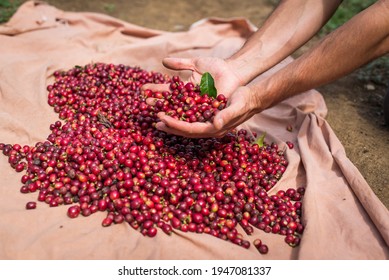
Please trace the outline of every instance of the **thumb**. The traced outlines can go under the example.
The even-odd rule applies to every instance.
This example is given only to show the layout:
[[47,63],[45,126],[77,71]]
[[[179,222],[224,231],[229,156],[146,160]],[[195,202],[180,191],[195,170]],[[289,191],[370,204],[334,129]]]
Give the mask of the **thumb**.
[[234,128],[244,121],[247,114],[247,107],[245,103],[245,98],[235,98],[235,100],[231,100],[231,103],[224,109],[220,111],[215,115],[213,123],[215,129],[220,130],[225,129],[223,130],[228,130]]
[[216,130],[223,130],[230,129],[230,126],[233,126],[234,120],[236,118],[240,116],[240,111],[241,111],[235,104],[231,104],[231,105],[219,112],[215,115],[213,123]]
[[223,117],[221,114],[221,112],[219,112],[214,118],[213,124],[217,131],[218,131],[222,130],[224,126],[224,122]]

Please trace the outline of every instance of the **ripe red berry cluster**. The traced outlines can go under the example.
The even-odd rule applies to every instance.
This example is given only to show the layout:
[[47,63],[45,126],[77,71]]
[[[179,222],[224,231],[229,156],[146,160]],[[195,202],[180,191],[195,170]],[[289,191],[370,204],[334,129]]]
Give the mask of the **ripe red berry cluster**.
[[[208,99],[193,88],[192,84],[184,84],[176,77],[170,78],[159,73],[146,71],[136,67],[99,63],[55,73],[55,82],[48,86],[48,102],[61,119],[50,126],[51,132],[46,141],[38,142],[33,146],[14,144],[0,144],[0,149],[16,172],[26,172],[21,178],[22,185],[20,192],[25,193],[37,192],[37,200],[46,203],[51,207],[70,205],[67,212],[69,217],[88,216],[98,211],[104,211],[108,214],[102,222],[103,226],[125,222],[145,235],[153,238],[159,229],[168,234],[175,230],[210,234],[246,248],[251,245],[238,230],[239,224],[249,236],[256,228],[269,233],[284,235],[286,243],[292,246],[298,245],[304,228],[300,218],[304,188],[290,188],[272,195],[267,194],[285,172],[288,162],[284,154],[275,143],[259,146],[246,130],[232,131],[222,138],[193,139],[170,135],[155,129],[156,111],[165,110],[181,118],[187,118],[198,121],[206,121],[205,112],[210,109],[213,114],[224,107],[225,98]],[[141,86],[146,83],[170,83],[173,94],[169,95],[170,104],[187,104],[176,107],[164,104],[156,109],[146,103],[145,99],[151,96],[166,99],[166,93],[141,92]],[[267,252],[267,246],[256,240],[254,244],[262,254]],[[36,202],[27,202],[26,209],[37,208]],[[204,100],[207,110],[200,109]],[[193,115],[187,115],[192,107]]]
[[219,94],[216,98],[214,98],[206,94],[201,93],[199,86],[196,86],[192,83],[185,83],[176,76],[173,76],[170,84],[170,91],[164,91],[162,92],[147,90],[144,93],[146,97],[158,98],[153,109],[156,113],[161,111],[174,118],[188,122],[202,122],[211,121],[212,123],[213,118],[217,112],[225,108],[227,99],[223,94]]

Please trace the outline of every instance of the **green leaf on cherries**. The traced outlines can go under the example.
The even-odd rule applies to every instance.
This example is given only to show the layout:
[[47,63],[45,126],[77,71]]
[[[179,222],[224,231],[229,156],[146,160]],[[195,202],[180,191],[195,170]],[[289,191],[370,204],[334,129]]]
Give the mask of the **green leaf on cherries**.
[[260,136],[256,141],[256,145],[257,143],[259,147],[263,147],[264,146],[264,142],[266,134],[266,132],[264,132],[262,136]]
[[212,76],[209,72],[204,72],[206,73],[203,73],[200,84],[200,89],[201,95],[207,94],[207,95],[211,97],[216,98],[217,94],[217,91],[214,84],[214,80]]

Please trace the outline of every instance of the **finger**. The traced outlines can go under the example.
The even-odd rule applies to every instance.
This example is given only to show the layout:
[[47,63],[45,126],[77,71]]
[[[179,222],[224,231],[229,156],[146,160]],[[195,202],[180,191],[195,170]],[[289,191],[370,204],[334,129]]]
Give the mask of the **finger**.
[[149,90],[154,91],[169,91],[170,89],[170,84],[162,84],[146,83],[148,84],[144,84],[141,88],[141,91]]
[[155,106],[156,102],[161,99],[155,98],[149,97],[151,98],[147,98],[146,101],[147,104],[153,106]]
[[173,118],[161,112],[162,113],[158,113],[158,117],[162,121],[156,124],[157,129],[159,129],[168,133],[182,136],[190,138],[209,137],[213,137],[218,134],[214,127],[212,123],[206,122],[208,123],[202,123],[198,122],[190,123],[184,121],[180,121]]
[[[194,132],[198,129],[191,130],[193,131],[190,133],[186,131],[179,130],[168,126],[164,123],[163,122],[159,122],[156,124],[156,128],[169,134],[172,134],[185,137],[188,138],[203,138],[218,137],[216,134],[215,136],[213,132],[207,133],[201,132],[203,133],[198,133]],[[191,123],[191,125],[194,125],[194,123]]]
[[216,130],[230,130],[235,128],[240,124],[246,120],[246,114],[244,109],[245,105],[242,101],[237,101],[239,102],[232,103],[227,107],[219,112],[218,112],[214,118],[214,126]]
[[170,69],[175,70],[190,70],[194,71],[195,69],[195,67],[192,59],[188,58],[182,58],[166,57],[168,58],[164,58],[162,62],[164,66]]

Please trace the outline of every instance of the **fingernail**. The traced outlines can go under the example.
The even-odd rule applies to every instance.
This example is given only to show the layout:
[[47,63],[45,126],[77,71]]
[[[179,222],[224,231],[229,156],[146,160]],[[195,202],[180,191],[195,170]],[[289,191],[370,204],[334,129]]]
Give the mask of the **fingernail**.
[[158,114],[157,112],[157,117],[161,120],[163,120],[165,113],[161,112],[159,112]]

